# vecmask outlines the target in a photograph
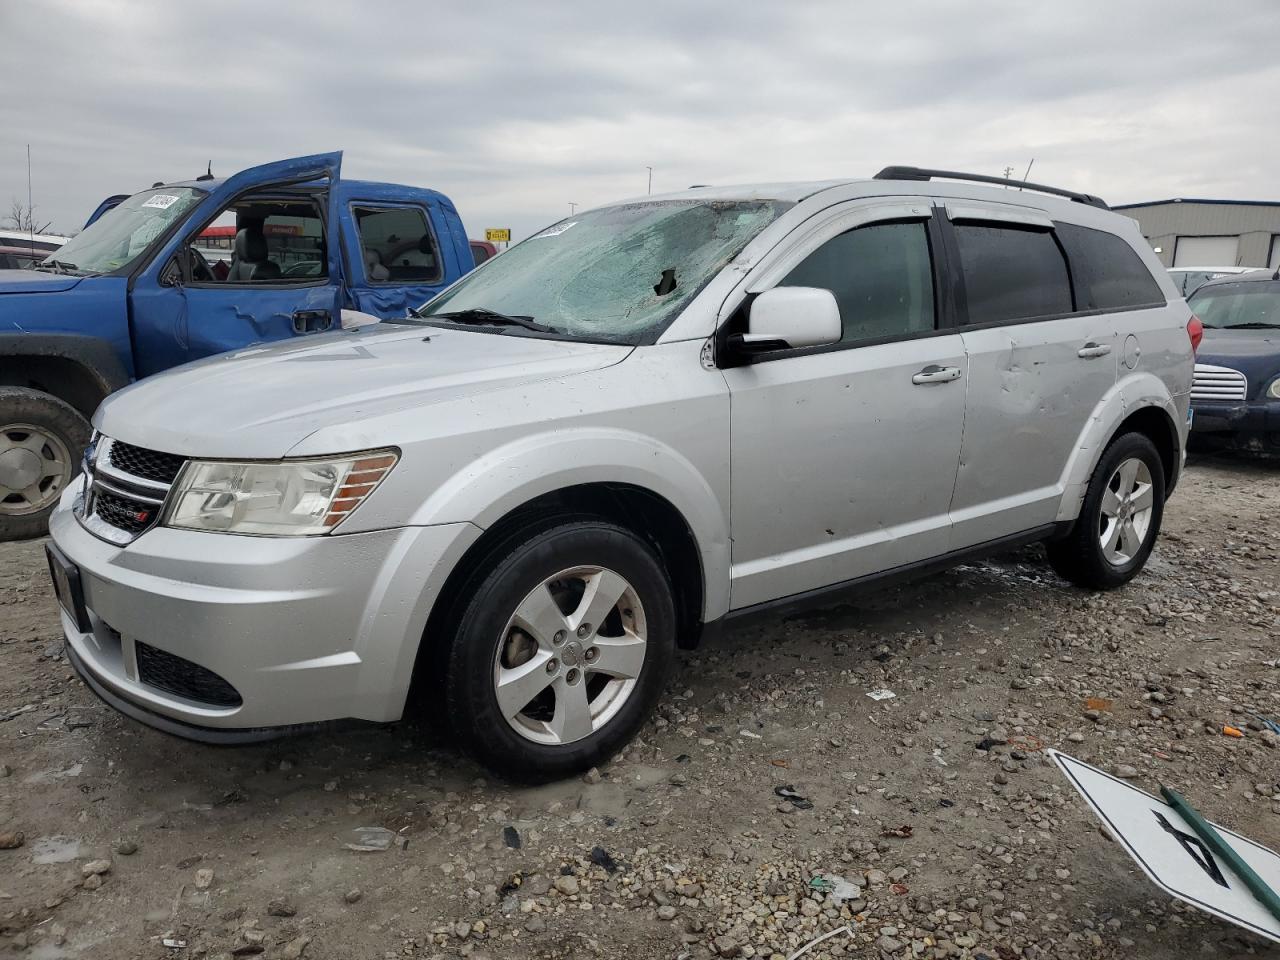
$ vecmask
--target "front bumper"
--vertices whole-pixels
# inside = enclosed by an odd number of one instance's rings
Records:
[[[385,723],[400,718],[427,616],[447,573],[482,531],[470,524],[410,527],[355,534],[290,538],[251,537],[154,528],[124,548],[102,541],[85,530],[72,514],[73,491],[68,491],[49,521],[55,547],[78,568],[88,630],[82,630],[64,609],[61,615],[71,663],[100,697],[130,716],[170,732],[212,742],[242,742],[342,718]],[[211,674],[233,688],[234,697],[202,697],[201,688],[173,675],[173,665],[186,663],[199,678]],[[152,672],[157,661],[165,666],[165,674]]]
[[[1280,443],[1280,401],[1267,399],[1253,400],[1223,401],[1193,401],[1194,419],[1192,425],[1192,435],[1208,439],[1210,435],[1241,435],[1261,442]],[[1229,440],[1230,436],[1218,436],[1223,440]],[[1276,438],[1268,442],[1268,436]]]

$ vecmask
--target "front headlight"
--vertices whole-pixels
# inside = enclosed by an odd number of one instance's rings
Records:
[[[164,524],[171,527],[231,533],[269,536],[325,534],[335,528],[373,491],[399,459],[397,450],[382,450],[334,458],[261,462],[189,461],[176,482]]]
[[[1266,392],[1266,397],[1274,399],[1280,399],[1280,378],[1278,378],[1271,383]]]

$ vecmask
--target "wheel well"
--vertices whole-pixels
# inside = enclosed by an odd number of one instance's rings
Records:
[[[673,588],[677,618],[677,644],[686,649],[696,645],[700,632],[704,590],[703,572],[697,543],[682,515],[669,501],[645,489],[628,484],[596,483],[565,488],[538,497],[503,515],[467,551],[446,580],[429,618],[424,642],[442,638],[465,583],[474,572],[474,568],[496,544],[525,526],[544,521],[549,514],[562,513],[592,516],[611,521],[634,532],[653,547],[666,568]]]
[[[1150,406],[1138,410],[1131,414],[1121,423],[1114,436],[1118,436],[1130,432],[1138,432],[1148,437],[1156,447],[1161,459],[1165,479],[1166,493],[1171,492],[1177,480],[1180,463],[1180,450],[1177,429],[1166,412],[1158,407]]]
[[[88,420],[94,412],[105,396],[103,389],[92,373],[76,360],[54,356],[8,356],[0,357],[0,386],[12,386],[33,389],[55,396],[69,404]]]

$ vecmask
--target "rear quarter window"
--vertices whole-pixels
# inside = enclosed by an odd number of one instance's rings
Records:
[[[1115,310],[1164,304],[1164,293],[1146,265],[1128,243],[1120,237],[1107,232],[1065,223],[1057,223],[1056,232],[1068,257],[1076,288],[1077,310]]]

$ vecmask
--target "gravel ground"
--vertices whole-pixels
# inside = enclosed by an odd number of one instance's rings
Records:
[[[409,724],[239,748],[211,748],[171,739],[121,719],[84,689],[65,662],[40,543],[0,545],[0,926],[0,946],[29,957],[511,958],[785,956],[818,935],[853,924],[805,957],[1280,957],[1280,949],[1169,899],[1143,878],[1041,752],[1051,745],[1153,789],[1172,784],[1209,817],[1280,850],[1280,749],[1242,710],[1280,717],[1280,567],[1277,563],[1277,466],[1214,459],[1191,466],[1165,517],[1165,533],[1145,573],[1122,591],[1088,595],[1057,580],[1033,548],[801,617],[758,620],[687,656],[657,716],[623,757],[581,779],[528,790],[495,782],[424,728]],[[866,693],[882,687],[897,697],[875,702]],[[1240,740],[1221,734],[1226,722],[1245,730]],[[1088,697],[1111,702],[1090,712]]]

